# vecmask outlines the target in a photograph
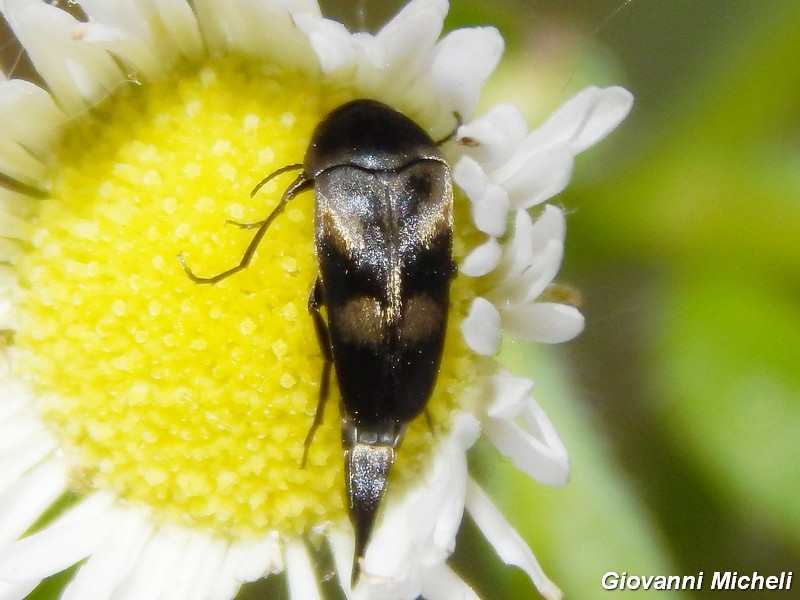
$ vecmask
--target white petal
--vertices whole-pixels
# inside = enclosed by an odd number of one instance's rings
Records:
[[[483,432],[499,452],[511,459],[514,465],[531,477],[547,485],[561,486],[567,483],[569,471],[569,460],[567,452],[555,429],[543,410],[531,397],[525,410],[524,428],[512,420],[490,418],[483,422]]]
[[[580,153],[600,141],[620,124],[629,113],[633,105],[633,95],[627,90],[621,87],[613,86],[602,90],[592,110],[591,118],[577,135],[573,137],[572,142],[573,153]]]
[[[502,370],[500,374],[483,377],[483,383],[486,387],[491,400],[486,413],[494,419],[509,419],[517,417],[527,404],[534,386],[534,382],[527,378],[514,376]]]
[[[511,278],[515,278],[521,275],[524,271],[530,267],[534,259],[535,252],[537,241],[534,235],[533,221],[528,211],[524,210],[517,210],[515,213],[514,224],[514,233],[506,254],[507,258],[507,265],[505,276]]]
[[[73,31],[73,36],[85,43],[108,51],[119,58],[136,71],[149,78],[158,78],[164,71],[165,65],[151,51],[150,47],[142,40],[120,29],[100,23],[90,22],[77,25]]]
[[[567,185],[571,177],[574,155],[601,139],[621,121],[630,109],[632,98],[629,93],[621,88],[610,88],[603,90],[596,88],[588,88],[570,100],[555,113],[546,123],[529,135],[519,147],[517,153],[503,166],[491,173],[490,180],[507,190],[513,207],[520,209],[534,206],[561,192]]]
[[[350,589],[350,583],[352,564],[352,560],[354,552],[354,544],[352,532],[348,532],[339,528],[335,528],[327,533],[328,542],[332,553],[339,581],[343,592],[348,600],[354,599],[354,591]],[[357,585],[356,591],[363,589],[363,586]]]
[[[563,470],[561,478],[555,477],[550,484],[556,486],[565,484],[569,475],[569,458],[568,453],[555,427],[548,417],[545,411],[532,397],[520,415],[520,420],[526,431],[543,441],[550,450],[553,460],[559,464]]]
[[[443,23],[449,6],[445,0],[412,0],[390,21],[385,25],[375,37],[383,49],[386,63],[384,67],[392,73],[392,81],[410,81],[412,76],[418,74],[426,67],[433,49],[441,33]]]
[[[453,420],[451,435],[449,439],[450,447],[449,451],[458,456],[459,450],[462,454],[472,447],[477,440],[480,434],[480,426],[478,422],[472,414],[467,412],[460,412]]]
[[[14,179],[30,185],[35,185],[45,177],[46,171],[45,167],[41,161],[31,155],[29,151],[11,138],[1,138],[0,143],[0,171]],[[9,231],[1,235],[18,237],[22,229],[18,228],[15,230],[8,224],[3,228]]]
[[[30,406],[32,401],[29,390],[18,381],[14,379],[9,378],[7,379],[0,379],[0,396],[3,400],[0,404],[0,423],[10,419],[15,418],[20,411],[25,410]]]
[[[89,22],[126,32],[141,39],[147,39],[153,32],[153,24],[148,23],[140,9],[146,2],[138,2],[131,0],[116,0],[112,3],[102,0],[81,0],[80,5],[89,17]]]
[[[465,153],[480,163],[487,170],[492,170],[505,163],[513,154],[525,138],[527,131],[527,127],[524,117],[513,105],[502,104],[495,107],[484,116],[462,126],[459,131],[459,138],[469,138],[478,145],[464,149]]]
[[[532,238],[533,252],[538,253],[543,252],[548,243],[552,240],[558,241],[563,244],[565,238],[566,228],[566,223],[563,211],[558,207],[548,204],[544,208],[541,214],[534,224],[532,230]]]
[[[15,415],[7,419],[0,422],[0,458],[4,457],[8,454],[14,454],[17,446],[24,445],[33,438],[41,438],[49,436],[41,421],[26,411]]]
[[[569,100],[548,119],[543,125],[533,132],[523,144],[523,152],[534,152],[541,149],[564,143],[568,144],[573,155],[578,154],[604,137],[622,121],[632,107],[633,97],[627,90],[619,87],[613,87],[602,89],[595,87],[588,87]]]
[[[307,36],[296,28],[291,13],[278,0],[229,0],[222,2],[215,0],[195,0],[193,4],[204,38],[214,50],[238,52],[248,56],[256,56],[261,60],[273,59],[280,62],[283,67],[309,68],[315,62]]]
[[[209,600],[229,600],[235,596],[241,584],[257,580],[261,577],[283,570],[283,557],[277,534],[272,534],[254,542],[242,542],[230,544],[226,551],[220,567],[208,594]]]
[[[501,334],[500,323],[500,315],[495,307],[486,299],[479,297],[473,301],[468,315],[461,324],[461,328],[465,341],[470,348],[478,354],[487,356],[495,354],[499,348]]]
[[[526,156],[523,162],[516,160],[511,161],[505,166],[492,173],[491,180],[505,189],[509,196],[513,208],[524,209],[540,204],[564,190],[571,179],[574,163],[573,156],[568,146],[566,144],[559,146],[554,146],[540,152]]]
[[[5,136],[20,144],[40,159],[47,155],[58,136],[60,128],[67,118],[64,112],[57,106],[49,93],[34,84],[23,80],[15,79],[0,83],[0,124]]]
[[[463,156],[456,164],[452,172],[452,176],[455,183],[462,189],[469,199],[474,202],[480,199],[483,195],[488,183],[488,179],[481,166],[476,160],[467,156]]]
[[[239,560],[242,555],[242,549],[229,545],[226,550],[219,570],[208,593],[208,600],[229,600],[236,596],[242,582],[242,580],[237,578],[235,574]]]
[[[166,46],[174,49],[190,59],[199,59],[204,49],[203,41],[195,15],[190,5],[184,0],[139,0],[137,3],[145,15],[145,19],[150,25],[150,29],[164,32],[164,40],[155,42],[158,48]]]
[[[167,68],[178,54],[191,59],[199,58],[204,48],[198,25],[190,6],[183,0],[116,0],[112,4],[106,0],[82,0],[81,5],[93,22],[100,23],[116,28],[138,38],[147,44],[149,50],[157,53],[163,68]]]
[[[422,594],[426,600],[480,600],[474,590],[447,566],[442,565],[425,573],[423,580]]]
[[[435,87],[438,91],[443,104],[458,112],[465,118],[469,119],[474,112],[482,85],[498,63],[503,51],[504,43],[502,37],[496,29],[489,27],[460,29],[451,32],[440,41],[434,52],[431,71]]]
[[[468,473],[465,452],[475,441],[479,433],[479,425],[473,416],[468,413],[461,413],[454,422],[451,434],[438,450],[433,467],[427,477],[423,492],[413,504],[409,517],[416,518],[414,524],[418,537],[423,540],[422,546],[430,546],[431,541],[435,549],[430,560],[437,560],[452,552],[455,546],[455,539],[463,514],[465,492]]]
[[[6,448],[0,457],[0,491],[6,490],[9,486],[17,481],[20,477],[53,453],[57,447],[55,441],[47,432],[39,431],[12,447]]]
[[[219,569],[224,553],[224,543],[212,539],[201,532],[196,532],[189,540],[183,553],[172,572],[168,581],[161,593],[160,600],[193,600],[206,597],[209,586]],[[218,551],[223,548],[223,553]]]
[[[554,583],[547,578],[530,549],[525,542],[507,521],[482,490],[475,482],[470,480],[468,485],[467,502],[467,509],[478,527],[502,560],[508,564],[520,567],[530,578],[541,594],[548,600],[557,600],[563,597],[562,593]]]
[[[533,257],[533,261],[524,272],[514,275],[507,275],[486,294],[486,298],[498,306],[504,307],[508,311],[512,311],[521,306],[526,306],[533,302],[551,283],[558,272],[563,255],[563,245],[561,241],[555,240],[550,240],[539,255]],[[498,277],[503,273],[498,270]]]
[[[234,545],[243,551],[235,574],[236,578],[242,582],[254,581],[259,578],[272,573],[281,571],[283,567],[282,553],[278,535],[275,533],[266,535],[263,539],[253,542],[245,542]]]
[[[532,303],[550,285],[560,269],[564,250],[565,223],[563,213],[559,208],[547,204],[537,222],[533,224],[527,211],[516,211],[514,237],[504,249],[504,254],[500,264],[494,275],[496,283],[485,297],[497,305],[512,308],[518,305]]]
[[[199,563],[195,569],[194,586],[190,588],[185,596],[185,600],[192,600],[196,598],[211,598],[209,591],[216,582],[221,571],[227,545],[224,541],[220,540],[205,539],[204,544],[204,549]]]
[[[189,537],[189,532],[171,527],[160,529],[150,538],[132,569],[117,587],[114,593],[114,600],[140,600],[144,598],[158,598],[166,590],[174,569],[186,548]]]
[[[472,203],[472,216],[477,228],[483,232],[493,237],[501,237],[505,232],[509,201],[507,194],[503,189],[490,183],[481,166],[472,158],[465,156],[460,159],[453,170],[453,179],[456,183],[466,194]]]
[[[80,568],[74,578],[64,590],[60,600],[111,600],[115,589],[138,561],[142,550],[154,530],[141,513],[130,510],[118,510],[113,533],[105,541]]]
[[[454,548],[455,537],[463,512],[464,487],[466,482],[466,465],[461,450],[461,457],[456,457],[451,461],[439,456],[431,477],[427,478],[427,485],[406,493],[404,498],[391,497],[387,500],[380,526],[374,532],[363,563],[363,575],[369,581],[390,579],[400,583],[416,576],[414,567],[421,563],[425,565],[444,561]]]
[[[566,103],[562,110],[566,113],[573,110],[573,115],[584,115],[579,123],[574,117],[570,119],[573,126],[578,125],[569,136],[573,153],[578,154],[601,140],[620,124],[629,112],[633,103],[633,96],[629,91],[619,87],[612,87],[601,89],[590,87],[580,93]]]
[[[20,583],[9,583],[0,581],[0,600],[23,600],[39,585],[39,581]]]
[[[286,575],[288,583],[289,595],[292,600],[320,600],[321,595],[316,581],[317,577],[312,566],[305,544],[300,540],[295,540],[286,541],[285,548]]]
[[[0,580],[11,582],[22,582],[42,579],[59,572],[92,554],[113,529],[114,521],[108,509],[109,501],[107,495],[93,494],[54,523],[43,530],[20,540],[0,551]]]
[[[363,95],[386,99],[384,92],[391,88],[390,75],[386,71],[387,60],[385,50],[374,36],[363,32],[358,32],[350,35],[350,42],[354,50],[354,56],[349,66],[336,73],[339,82],[347,82],[355,88],[361,90]],[[389,104],[393,103],[393,95],[399,91],[394,88],[390,93]],[[398,106],[402,101],[398,97]]]
[[[28,54],[35,67],[62,106],[71,114],[83,111],[95,101],[115,88],[126,76],[115,61],[105,50],[85,43],[72,34],[83,26],[66,12],[35,0],[6,0],[5,5],[6,18]]]
[[[0,497],[0,547],[16,539],[25,532],[66,489],[66,478],[65,467],[60,460],[53,458],[42,463],[17,481],[7,492]]]
[[[508,195],[504,189],[493,184],[489,184],[486,189],[484,195],[477,201],[473,203],[472,215],[475,225],[481,231],[493,237],[501,237],[505,232],[507,225],[507,217],[510,205]]]
[[[555,278],[560,268],[564,252],[563,242],[559,240],[550,240],[541,253],[539,261],[535,264],[520,278],[524,281],[527,288],[521,302],[528,304],[532,302],[542,294]]]
[[[329,74],[337,71],[345,65],[355,62],[357,54],[356,47],[351,38],[351,34],[344,25],[332,20],[315,18],[308,15],[294,15],[294,21],[298,28],[306,34],[323,73]]]
[[[481,277],[492,271],[499,263],[502,253],[501,246],[495,238],[489,238],[487,241],[473,249],[464,259],[459,268],[459,273],[471,277]]]
[[[502,317],[502,323],[503,329],[516,338],[534,342],[547,343],[561,343],[574,338],[584,329],[584,319],[580,312],[574,307],[556,303],[536,303],[503,310]]]
[[[4,215],[2,221],[0,221],[0,234],[1,236],[13,239],[19,239],[20,235],[24,231],[27,224],[24,219],[20,219],[11,215]],[[36,167],[35,163],[30,163],[31,168],[24,168],[26,175],[31,174]],[[2,151],[5,163],[5,157],[9,155]],[[19,161],[14,160],[16,166],[20,165]],[[4,142],[0,142],[0,147],[5,146]],[[10,174],[9,170],[4,172]]]
[[[467,476],[466,449],[474,443],[480,432],[479,424],[471,413],[460,413],[454,420],[451,433],[440,445],[434,454],[434,461],[429,470],[418,484],[398,495],[389,492],[381,521],[374,533],[363,564],[362,579],[365,588],[375,592],[369,597],[404,598],[414,599],[420,594],[420,576],[425,570],[442,565],[454,548],[455,538],[462,518]],[[342,564],[348,555],[340,552],[343,556],[338,559],[339,572],[350,568]],[[353,597],[361,598],[361,585]]]
[[[0,216],[0,221],[8,216],[24,219],[27,224],[33,216],[38,213],[37,205],[37,201],[29,195],[17,192],[4,188],[0,188],[0,211],[2,211],[2,216]],[[15,237],[20,238],[22,233],[21,231],[17,231]],[[19,248],[19,244],[14,241],[14,246]],[[2,91],[0,88],[0,97],[2,97]],[[4,126],[0,123],[0,127]]]
[[[321,11],[317,0],[280,0],[280,2],[284,7],[288,11],[295,15],[300,14],[310,15],[320,17],[321,15]]]
[[[266,575],[283,571],[283,553],[276,534],[265,536],[262,540],[251,542],[244,542],[232,543],[226,548],[216,550],[225,556],[216,557],[214,567],[215,575],[206,589],[209,600],[229,600],[236,596],[241,584],[256,580]]]

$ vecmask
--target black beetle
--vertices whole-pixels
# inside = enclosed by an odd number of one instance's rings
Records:
[[[409,422],[424,411],[437,378],[443,348],[448,312],[450,283],[456,271],[452,257],[453,199],[450,169],[438,147],[456,133],[436,142],[410,118],[380,102],[362,99],[339,106],[317,125],[302,164],[291,164],[270,174],[255,187],[251,196],[274,177],[291,170],[301,170],[266,220],[238,226],[259,228],[238,265],[212,277],[197,277],[179,256],[187,275],[197,283],[214,283],[247,267],[270,224],[292,198],[313,186],[315,193],[315,242],[319,271],[308,304],[324,359],[317,414],[307,437],[303,462],[321,419],[328,393],[331,366],[335,367],[341,395],[342,433],[349,512],[355,532],[355,551],[351,584],[355,584],[398,447]],[[327,324],[319,310],[327,306]]]

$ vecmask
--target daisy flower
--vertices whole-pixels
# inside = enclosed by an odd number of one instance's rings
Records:
[[[2,0],[0,9],[40,77],[40,85],[19,79],[0,80],[0,370],[0,598],[23,598],[46,578],[74,566],[62,599],[232,599],[244,583],[285,572],[291,599],[321,598],[321,581],[331,578],[317,552],[326,546],[347,598],[440,599],[477,597],[469,585],[447,565],[465,509],[503,560],[524,570],[545,598],[561,597],[526,545],[467,471],[466,452],[482,433],[519,468],[546,485],[561,485],[567,478],[569,458],[554,428],[532,396],[532,381],[508,373],[492,359],[503,335],[551,344],[579,334],[584,322],[575,308],[556,301],[552,284],[564,253],[564,213],[553,205],[538,206],[566,187],[575,155],[601,139],[623,119],[632,104],[630,94],[621,88],[586,89],[531,133],[515,108],[502,105],[475,119],[479,90],[501,56],[503,40],[494,28],[460,29],[439,38],[448,6],[444,0],[413,0],[375,35],[353,32],[322,16],[315,0],[81,0],[68,12],[39,0]],[[247,269],[210,287],[189,280],[177,258],[180,254],[197,272],[219,273],[239,261],[253,233],[225,223],[263,220],[289,184],[284,176],[270,180],[252,200],[248,193],[265,175],[302,160],[313,128],[334,108],[358,97],[380,100],[414,119],[435,139],[444,139],[463,118],[455,138],[442,145],[456,185],[454,248],[460,271],[452,284],[448,332],[440,372],[426,414],[408,427],[355,588],[349,586],[354,544],[345,498],[339,408],[331,401],[304,461],[304,441],[314,419],[323,360],[305,303],[317,273],[313,239],[313,193],[299,194],[271,226]]]

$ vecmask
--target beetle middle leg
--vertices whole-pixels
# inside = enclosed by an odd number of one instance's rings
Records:
[[[303,172],[299,174],[285,191],[277,205],[265,220],[250,224],[237,224],[247,227],[259,228],[247,247],[239,263],[233,267],[211,277],[202,277],[195,274],[187,264],[182,253],[177,256],[187,276],[196,283],[203,284],[214,284],[246,268],[250,263],[257,248],[271,224],[282,211],[290,200],[313,185],[313,180]],[[275,172],[260,182],[254,189],[251,196],[257,192],[264,184],[275,176],[297,166],[291,165]]]
[[[313,320],[319,345],[323,354],[323,368],[321,376],[319,399],[313,422],[304,442],[304,451],[301,466],[305,467],[313,438],[323,419],[325,405],[329,396],[331,371],[333,360],[328,329],[319,309],[324,304],[321,291],[320,279],[316,280],[308,301],[308,308]]]

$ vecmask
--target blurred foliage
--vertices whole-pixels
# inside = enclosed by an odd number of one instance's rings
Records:
[[[606,570],[642,574],[706,574],[705,590],[682,592],[684,598],[772,597],[769,591],[712,591],[708,580],[715,569],[778,574],[800,566],[800,265],[800,71],[800,3],[790,0],[769,2],[680,0],[669,2],[543,1],[456,2],[453,18],[457,24],[495,23],[506,34],[507,56],[486,93],[493,103],[507,97],[523,108],[532,127],[583,85],[620,83],[632,90],[637,100],[631,117],[603,143],[578,159],[573,185],[557,199],[569,212],[566,261],[560,278],[584,291],[587,329],[579,339],[559,349],[515,350],[506,355],[517,371],[535,375],[538,400],[549,410],[571,453],[574,478],[564,490],[551,490],[529,483],[505,463],[498,469],[492,451],[480,447],[473,460],[481,480],[528,540],[547,571],[572,599],[598,597]],[[474,582],[486,598],[529,598],[533,593],[522,577],[496,595],[492,588],[505,585],[502,565],[478,545],[479,559],[495,563]],[[472,557],[459,554],[467,573],[475,573]],[[658,592],[628,592],[644,599]]]

